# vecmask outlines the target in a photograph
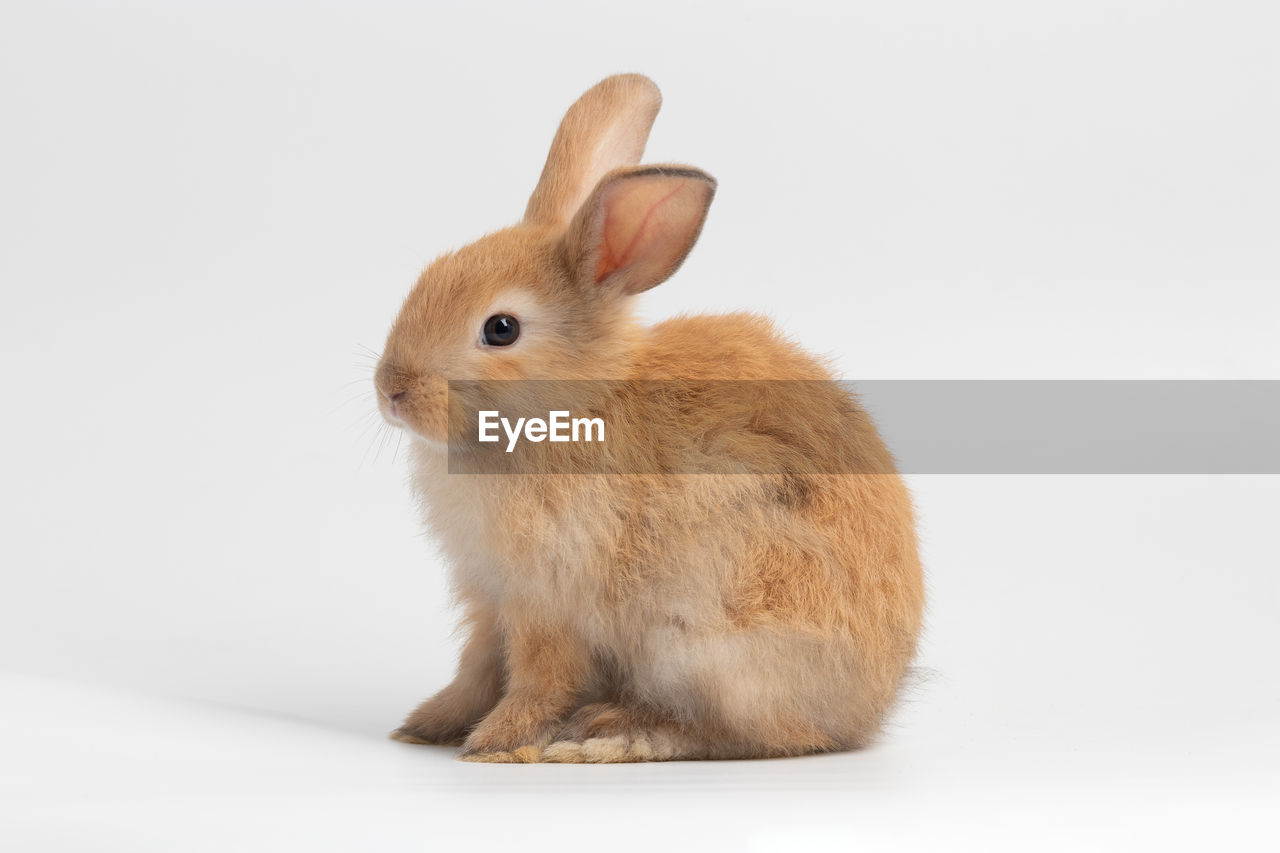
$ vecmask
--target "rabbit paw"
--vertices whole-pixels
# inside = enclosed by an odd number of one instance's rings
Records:
[[[551,744],[542,751],[541,761],[555,763],[623,763],[670,759],[676,757],[678,740],[674,731],[645,714],[614,703],[597,703],[585,706],[575,713]]]
[[[401,727],[389,733],[388,738],[402,743],[420,745],[461,746],[465,739],[465,731],[447,731],[443,733],[437,733],[425,732],[419,729]]]
[[[465,751],[459,756],[461,760],[476,763],[537,763],[543,760],[543,749],[536,745],[524,745],[511,750],[478,751],[474,752]]]
[[[399,728],[389,734],[390,738],[403,743],[448,746],[462,745],[467,735],[483,715],[484,711],[476,712],[473,703],[459,701],[453,693],[447,690],[418,706]]]
[[[465,740],[460,758],[465,761],[489,763],[533,763],[541,760],[542,750],[550,741],[552,736],[560,727],[562,716],[537,705],[501,704],[485,718]]]

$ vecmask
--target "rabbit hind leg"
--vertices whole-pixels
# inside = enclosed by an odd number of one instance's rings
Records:
[[[573,715],[550,745],[543,750],[542,761],[557,763],[619,763],[707,758],[712,756],[697,734],[656,712],[631,705],[612,702],[601,702],[583,706]]]
[[[569,720],[550,745],[543,750],[541,761],[556,763],[621,763],[684,760],[759,758],[803,754],[831,749],[834,745],[824,734],[811,727],[795,727],[781,743],[775,736],[770,745],[754,742],[715,727],[693,725],[679,721],[658,711],[631,704],[604,702],[583,706]]]

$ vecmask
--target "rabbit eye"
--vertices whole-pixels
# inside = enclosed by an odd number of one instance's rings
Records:
[[[520,332],[519,322],[515,317],[505,314],[495,314],[487,319],[483,328],[483,339],[485,344],[492,346],[508,346],[512,344],[518,339]]]

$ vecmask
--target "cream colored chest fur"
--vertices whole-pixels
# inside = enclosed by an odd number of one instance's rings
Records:
[[[569,624],[595,641],[605,642],[611,627],[605,614],[615,593],[608,569],[624,523],[602,479],[589,477],[449,474],[446,454],[422,447],[412,456],[413,484],[430,531],[442,547],[456,594],[464,602],[485,603],[502,612],[520,610]]]

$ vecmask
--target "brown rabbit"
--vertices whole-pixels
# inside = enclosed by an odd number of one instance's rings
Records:
[[[637,166],[661,101],[656,85],[641,75],[606,78],[582,96],[564,117],[522,222],[438,259],[424,272],[393,326],[375,380],[384,417],[410,434],[414,486],[430,529],[442,544],[469,633],[454,682],[412,712],[392,737],[411,743],[462,744],[465,760],[500,762],[596,762],[785,756],[858,747],[876,736],[913,656],[921,621],[923,590],[910,498],[872,424],[820,362],[780,336],[765,318],[747,314],[681,317],[648,328],[632,318],[633,297],[674,274],[699,234],[717,185],[707,174],[686,166]],[[685,394],[601,392],[598,403],[625,473],[468,473],[468,455],[453,445],[448,380],[610,380],[605,389],[658,380],[690,383]]]

